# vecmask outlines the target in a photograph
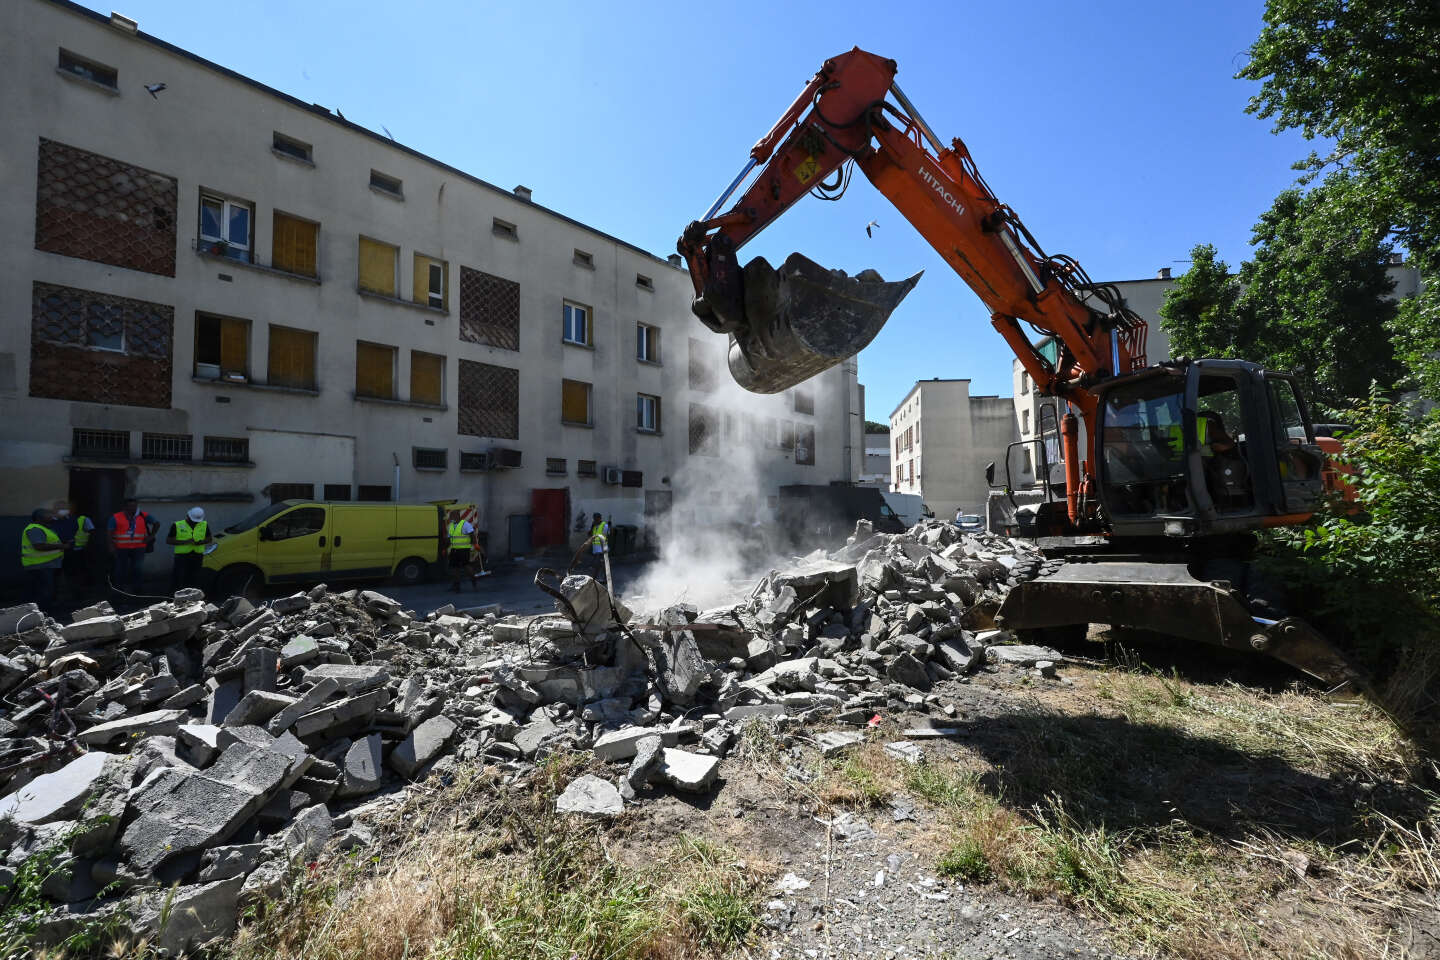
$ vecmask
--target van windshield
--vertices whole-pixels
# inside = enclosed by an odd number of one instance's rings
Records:
[[[263,508],[249,515],[243,519],[225,529],[225,533],[236,534],[249,530],[255,527],[286,509],[293,504],[281,502]]]

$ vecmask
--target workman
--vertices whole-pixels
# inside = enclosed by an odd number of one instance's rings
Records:
[[[83,514],[75,515],[74,505],[70,502],[62,500],[55,503],[55,518],[51,526],[59,537],[72,545],[63,553],[62,570],[67,596],[77,599],[86,594],[91,586],[91,560],[88,549],[95,526],[89,517]]]
[[[138,500],[128,497],[124,502],[122,510],[113,514],[108,523],[110,545],[114,558],[114,578],[112,584],[117,589],[138,594],[143,586],[143,559],[146,553],[153,551],[158,530],[154,520],[148,513],[138,510]]]
[[[1228,432],[1222,416],[1218,412],[1205,410],[1197,413],[1197,437],[1208,490],[1218,508],[1247,506],[1250,499],[1248,467],[1235,441]]]
[[[196,506],[188,511],[186,517],[173,523],[165,542],[174,547],[171,590],[176,591],[185,587],[198,587],[203,561],[205,547],[213,541],[203,508]]]
[[[610,524],[604,520],[601,513],[595,512],[592,519],[592,525],[590,538],[592,566],[595,571],[594,578],[598,580],[602,579],[604,574],[604,556],[608,551],[608,538],[610,531]]]
[[[50,611],[53,605],[56,571],[61,567],[64,554],[68,546],[53,529],[54,515],[52,509],[38,508],[32,512],[32,520],[22,531],[20,543],[21,560],[25,582],[25,594],[27,599],[35,603],[43,610]]]
[[[474,563],[478,560],[483,571],[484,556],[478,542],[476,526],[466,519],[462,510],[454,509],[449,512],[447,527],[449,559],[448,563],[452,579],[452,592],[459,593],[462,577],[468,574],[473,589],[478,592],[478,578],[484,574],[476,570]]]

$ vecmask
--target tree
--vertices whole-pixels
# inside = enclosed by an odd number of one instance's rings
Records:
[[[1168,292],[1160,313],[1175,356],[1245,358],[1272,369],[1297,374],[1309,396],[1335,407],[1367,395],[1373,381],[1388,390],[1401,375],[1387,327],[1397,314],[1386,266],[1390,249],[1373,226],[1344,220],[1326,185],[1304,193],[1296,189],[1283,192],[1262,216],[1252,232],[1255,254],[1235,275],[1210,244],[1192,249],[1192,266]]]
[[[889,425],[865,419],[864,424],[864,432],[868,434],[885,433],[889,431]]]
[[[1263,28],[1239,77],[1262,82],[1247,111],[1275,121],[1275,130],[1298,129],[1307,137],[1333,140],[1333,147],[1323,155],[1313,153],[1299,165],[1312,180],[1323,173],[1332,208],[1343,211],[1347,221],[1391,232],[1428,279],[1427,289],[1415,302],[1404,304],[1392,328],[1399,352],[1412,372],[1412,382],[1432,397],[1440,397],[1440,290],[1434,276],[1440,271],[1440,55],[1440,5],[1433,0],[1268,0]]]

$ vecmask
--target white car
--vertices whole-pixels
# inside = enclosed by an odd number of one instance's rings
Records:
[[[956,517],[955,524],[960,531],[967,533],[979,533],[985,531],[985,525],[983,519],[977,515],[961,514]]]

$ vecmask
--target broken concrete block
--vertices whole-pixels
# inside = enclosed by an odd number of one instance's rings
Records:
[[[924,750],[917,745],[909,741],[897,741],[885,744],[884,749],[885,753],[895,758],[914,764],[921,762],[924,757]]]
[[[382,666],[343,664],[321,664],[305,672],[305,680],[314,684],[326,679],[333,679],[338,685],[340,690],[349,695],[353,695],[375,689],[388,683],[390,679],[389,671]]]
[[[318,659],[322,653],[318,640],[309,636],[302,635],[292,639],[283,646],[279,652],[280,660],[280,668],[287,671],[295,667],[310,663]]]
[[[291,859],[309,860],[317,854],[334,833],[333,820],[324,804],[316,803],[301,810],[295,817],[289,828],[283,833],[281,839],[283,848]]]
[[[206,712],[206,723],[217,725],[222,724],[241,699],[243,683],[237,679],[220,682],[212,681],[215,685],[211,690]]]
[[[25,603],[18,605],[0,609],[0,636],[9,636],[37,626],[43,621],[43,616],[35,603]]]
[[[197,768],[204,768],[210,765],[220,752],[218,737],[221,729],[218,725],[204,724],[188,724],[178,727],[176,734],[176,753],[179,758]]]
[[[617,788],[612,784],[596,776],[587,774],[571,782],[556,800],[556,811],[560,813],[572,813],[590,816],[611,816],[620,814],[623,810],[623,801]]]
[[[828,757],[835,756],[847,749],[863,742],[864,736],[858,732],[838,731],[830,731],[818,734],[815,739],[822,752],[822,755]]]
[[[886,670],[886,676],[895,681],[920,690],[929,690],[933,685],[931,679],[921,663],[908,653],[903,653],[892,661]]]
[[[233,934],[238,924],[238,899],[245,880],[238,876],[230,879],[193,885],[150,894],[130,909],[133,927],[143,936],[148,933],[149,945],[172,956],[182,956],[202,944]]]
[[[174,735],[186,713],[182,710],[158,710],[119,719],[93,726],[79,733],[77,738],[91,747],[103,747],[136,735]]]
[[[344,757],[343,780],[337,795],[343,799],[372,793],[379,789],[382,779],[382,746],[380,733],[374,733],[354,743]]]
[[[1025,667],[1034,667],[1038,661],[1046,660],[1052,663],[1063,661],[1064,657],[1056,650],[1042,646],[1022,644],[1018,645],[990,645],[985,648],[987,657],[993,662]]]
[[[560,729],[546,717],[540,715],[537,719],[533,719],[514,736],[513,743],[527,759],[535,756],[545,741],[560,733]],[[541,712],[536,710],[537,715]]]
[[[303,694],[300,699],[280,711],[267,724],[268,731],[277,737],[303,716],[314,711],[340,689],[339,683],[332,678],[324,678]]]
[[[972,649],[966,645],[963,639],[957,637],[949,640],[944,640],[934,643],[935,658],[955,673],[964,674],[975,668],[983,658],[983,648]]]
[[[674,788],[685,792],[702,793],[708,791],[718,776],[720,758],[665,747],[655,775]]]
[[[247,875],[256,868],[262,855],[263,845],[259,843],[252,843],[217,847],[206,850],[202,857],[200,870],[197,878],[202,884]]]
[[[254,689],[244,695],[235,707],[225,718],[222,727],[257,725],[265,723],[286,708],[297,703],[297,698],[259,689]]]
[[[387,761],[388,765],[407,779],[413,777],[417,771],[438,756],[455,731],[456,723],[443,716],[435,716],[423,722],[400,744],[393,750]]]
[[[647,727],[630,727],[604,733],[596,741],[593,748],[595,754],[599,759],[610,761],[630,759],[636,755],[641,741],[650,736],[659,736],[666,745],[673,745],[679,742],[681,731],[673,729],[659,730]]]
[[[346,699],[312,712],[301,717],[292,725],[297,736],[303,739],[324,735],[334,735],[335,731],[348,726],[367,724],[382,704],[385,694],[384,690],[374,690],[368,693]]]
[[[185,687],[162,701],[160,705],[162,709],[185,709],[206,699],[207,691],[203,685],[197,683]]]
[[[67,644],[84,640],[117,638],[125,634],[125,623],[120,617],[113,614],[74,622],[60,628],[60,635]]]
[[[243,687],[246,694],[256,691],[270,692],[276,690],[276,684],[279,656],[276,650],[263,647],[247,649],[244,658]]]
[[[663,741],[660,735],[653,735],[642,738],[636,745],[636,752],[626,775],[626,781],[632,790],[639,791],[647,782],[652,772],[660,761]]]
[[[293,595],[277,599],[271,602],[271,609],[278,614],[283,615],[300,612],[308,609],[311,604],[311,599],[305,592],[300,592]]]
[[[33,825],[76,819],[96,788],[112,755],[101,752],[91,752],[74,759],[55,772],[38,776],[15,792],[0,799],[0,819],[11,818],[18,823]]]

